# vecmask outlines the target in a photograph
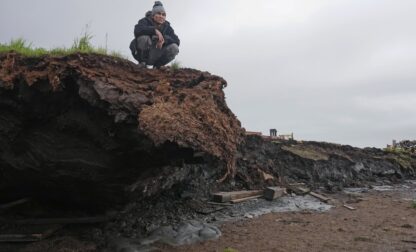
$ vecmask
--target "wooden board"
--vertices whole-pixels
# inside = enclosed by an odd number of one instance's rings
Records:
[[[320,194],[313,192],[309,192],[310,195],[316,198],[317,198],[322,201],[326,203],[331,200],[329,199],[331,198],[328,198]]]
[[[213,198],[212,200],[215,202],[225,203],[226,202],[231,202],[229,201],[240,199],[249,197],[254,196],[259,196],[263,195],[263,190],[245,190],[247,191],[242,191],[224,192],[220,192],[212,194]]]
[[[310,191],[310,189],[300,183],[300,184],[293,185],[289,185],[288,188],[288,189],[296,194],[301,195],[305,195],[309,193]]]
[[[236,199],[230,201],[235,204],[236,203],[238,203],[252,199],[254,199],[262,197],[262,195],[255,195],[257,196],[252,196],[244,198]]]
[[[267,187],[264,191],[264,198],[268,200],[273,200],[277,198],[282,197],[284,195],[285,189],[280,187]]]

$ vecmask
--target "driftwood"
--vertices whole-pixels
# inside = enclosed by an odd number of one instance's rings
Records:
[[[331,199],[324,196],[320,194],[313,192],[309,192],[310,195],[326,203],[331,200]]]
[[[350,210],[355,210],[357,209],[353,207],[345,204],[342,206]]]
[[[255,196],[261,196],[263,195],[263,191],[261,190],[248,190],[244,191],[240,191],[226,192],[221,192],[215,193],[211,196],[213,196],[213,201],[216,202],[223,203],[227,202],[231,202],[234,200]]]
[[[237,199],[229,201],[233,203],[238,203],[249,200],[259,198],[263,196],[264,195],[255,195],[257,196],[253,196]]]

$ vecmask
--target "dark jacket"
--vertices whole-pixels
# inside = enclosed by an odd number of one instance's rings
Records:
[[[156,28],[151,16],[151,12],[150,11],[146,13],[146,17],[143,18],[138,21],[138,24],[135,25],[134,32],[135,38],[136,38],[143,35],[150,35],[148,36],[156,35],[155,30]],[[160,30],[165,40],[165,42],[163,46],[166,46],[170,44],[175,43],[179,46],[180,45],[180,41],[178,37],[175,33],[173,29],[168,21],[165,21]]]

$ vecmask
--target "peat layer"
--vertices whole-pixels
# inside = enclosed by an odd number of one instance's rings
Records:
[[[52,202],[57,200],[60,206],[65,202],[77,206],[105,207],[123,201],[131,195],[149,196],[177,182],[170,174],[188,166],[208,165],[218,170],[217,179],[224,175],[232,176],[235,170],[235,156],[238,145],[242,141],[243,131],[239,121],[226,105],[223,90],[227,83],[221,78],[208,73],[189,69],[181,69],[176,71],[141,69],[131,62],[100,55],[79,54],[63,57],[26,58],[14,53],[0,55],[0,185],[1,199],[5,201],[23,197],[34,197]]]
[[[203,197],[216,190],[247,189],[261,188],[268,185],[280,185],[294,181],[307,182],[311,187],[324,186],[329,190],[380,180],[398,180],[415,177],[416,160],[413,154],[387,152],[377,149],[362,149],[326,143],[286,141],[276,142],[256,136],[244,136],[244,131],[236,117],[226,105],[223,89],[227,84],[221,77],[191,69],[165,70],[141,69],[131,62],[106,56],[79,54],[62,57],[27,58],[15,53],[0,54],[0,203],[27,197],[58,206],[93,211],[103,210],[146,198],[158,205],[158,196],[169,190],[182,198],[199,196]],[[152,211],[153,204],[138,206],[147,208],[142,211]]]

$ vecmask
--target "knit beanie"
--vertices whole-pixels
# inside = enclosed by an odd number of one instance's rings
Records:
[[[162,3],[159,1],[155,1],[155,3],[152,10],[152,15],[153,17],[156,13],[165,12],[165,10]]]

